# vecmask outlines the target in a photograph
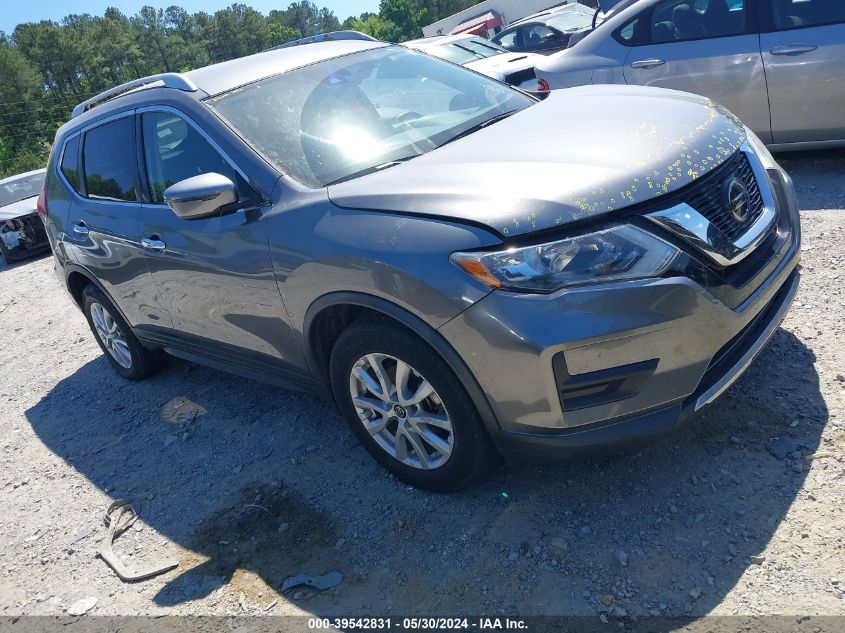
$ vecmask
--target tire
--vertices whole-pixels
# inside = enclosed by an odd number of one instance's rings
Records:
[[[165,353],[159,350],[150,350],[143,347],[129,326],[109,299],[96,286],[89,284],[82,291],[82,308],[94,336],[105,356],[117,373],[129,380],[142,380],[159,372],[164,365]],[[111,331],[111,337],[100,334],[100,329],[107,329]],[[107,339],[112,343],[107,346]]]
[[[368,318],[355,322],[340,335],[333,348],[330,363],[331,386],[338,407],[356,437],[373,458],[402,481],[416,487],[439,492],[452,492],[467,486],[502,462],[466,390],[442,358],[426,344],[411,333],[392,324],[385,319]],[[376,365],[383,370],[393,397],[384,397],[383,383],[377,379]],[[356,407],[354,398],[372,405],[377,408]],[[434,392],[415,403],[411,403],[418,396],[429,392],[428,385]],[[404,382],[404,396],[399,396],[396,382]],[[395,380],[400,372],[407,380]]]

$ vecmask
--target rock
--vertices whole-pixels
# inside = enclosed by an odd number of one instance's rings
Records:
[[[615,557],[621,566],[628,567],[629,557],[626,551],[622,550],[615,551]]]
[[[749,557],[749,563],[753,565],[762,565],[763,563],[766,559],[766,557],[762,555],[756,555],[758,556],[753,556]]]
[[[177,440],[177,437],[174,435],[166,435],[164,439],[164,447],[168,446]]]
[[[86,597],[79,600],[74,603],[68,608],[67,613],[72,616],[81,616],[85,614],[89,611],[97,604],[97,597],[89,596],[91,597]]]
[[[601,596],[599,600],[600,600],[601,604],[602,604],[606,606],[611,606],[615,601],[615,596],[614,596],[610,594],[606,594]]]
[[[280,524],[277,529],[278,532],[284,532],[288,530],[290,526],[290,524],[286,522]]]
[[[616,619],[622,619],[627,618],[628,615],[626,609],[617,606],[613,608],[610,615]]]
[[[767,447],[768,451],[775,457],[780,460],[785,459],[787,455],[796,451],[799,447],[797,443],[790,437],[780,437],[770,441]]]
[[[692,588],[688,593],[693,600],[698,600],[702,594],[701,590],[697,587]]]

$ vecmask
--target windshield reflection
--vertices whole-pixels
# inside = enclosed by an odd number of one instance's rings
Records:
[[[515,112],[536,103],[533,99],[501,83],[444,61],[400,47],[391,46],[373,49],[329,60],[262,80],[207,101],[210,107],[281,171],[314,188],[365,174],[397,160],[406,160],[430,151],[504,113]]]

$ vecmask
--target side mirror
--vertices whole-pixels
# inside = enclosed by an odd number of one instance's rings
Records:
[[[207,173],[180,181],[166,189],[163,195],[165,201],[179,218],[189,220],[207,217],[216,213],[223,207],[238,202],[237,186],[229,178],[217,173]]]

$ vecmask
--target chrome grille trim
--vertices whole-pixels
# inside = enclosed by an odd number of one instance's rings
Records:
[[[752,215],[750,228],[738,235],[725,223],[720,215],[715,215],[712,208],[703,209],[710,218],[687,202],[682,202],[669,208],[648,214],[645,217],[682,238],[707,256],[719,266],[724,268],[735,265],[750,255],[759,244],[764,241],[775,224],[777,212],[774,198],[765,169],[748,144],[744,143],[740,150],[751,167],[754,183],[748,182],[753,204],[758,194],[762,202],[762,208]],[[703,198],[691,191],[689,199],[692,203]],[[729,177],[746,162],[742,161],[727,173]],[[722,211],[726,217],[728,212]]]

